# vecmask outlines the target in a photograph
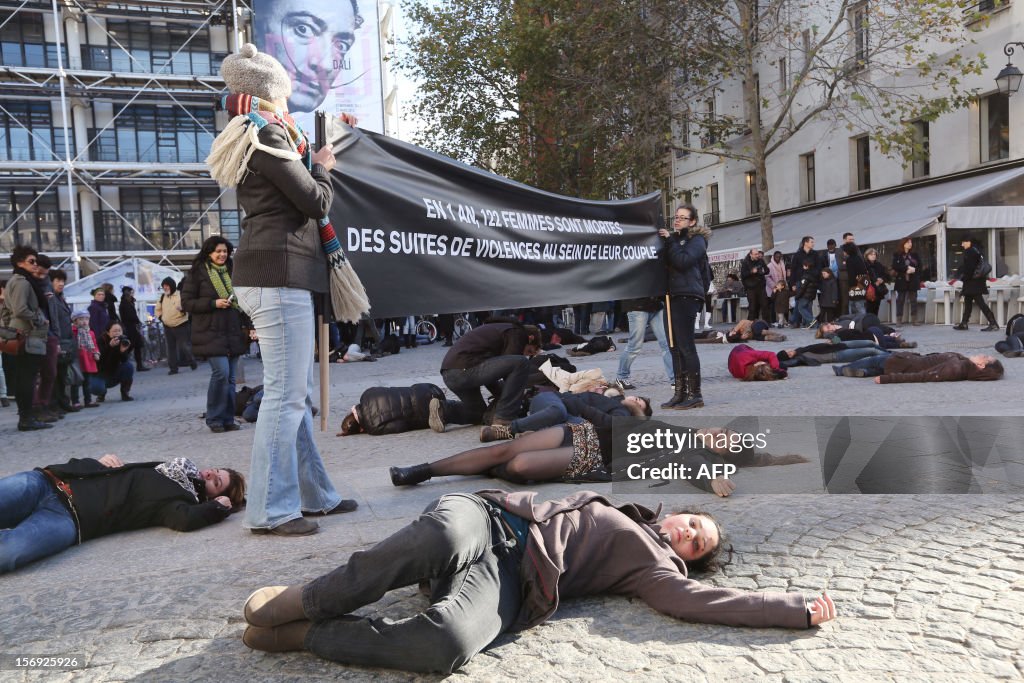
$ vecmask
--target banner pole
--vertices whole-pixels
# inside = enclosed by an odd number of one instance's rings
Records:
[[[330,293],[319,295],[319,313],[317,322],[319,331],[319,355],[320,371],[319,375],[320,387],[320,430],[323,432],[327,430],[329,415],[330,383],[329,342],[329,321],[327,315]],[[315,147],[318,152],[326,143],[326,114],[322,111],[316,111],[315,116]]]
[[[669,341],[669,348],[672,349],[675,345],[673,335],[671,312],[670,296],[667,292],[665,296],[665,301],[667,321],[667,326]]]

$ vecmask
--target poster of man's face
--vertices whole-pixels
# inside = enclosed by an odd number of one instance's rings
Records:
[[[289,110],[306,130],[312,130],[313,111],[322,109],[332,116],[345,112],[356,115],[362,128],[383,133],[383,115],[378,24],[376,0],[345,0],[255,0],[254,5],[253,40],[259,49],[275,57],[292,77],[293,91],[288,101]]]

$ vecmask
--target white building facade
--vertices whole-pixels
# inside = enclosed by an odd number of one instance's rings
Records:
[[[819,250],[829,237],[840,241],[843,232],[853,232],[861,246],[875,245],[891,253],[897,241],[913,235],[929,263],[931,277],[943,280],[959,265],[960,240],[968,229],[1001,276],[1024,273],[1024,135],[1024,93],[1008,97],[998,93],[995,78],[1005,61],[1003,44],[1024,38],[1024,2],[1017,0],[980,2],[962,17],[967,40],[952,49],[969,58],[984,53],[988,64],[981,74],[968,76],[963,84],[979,94],[969,107],[947,113],[930,122],[915,122],[918,137],[928,150],[926,157],[912,161],[886,156],[868,136],[868,127],[850,129],[825,116],[806,125],[767,158],[767,176],[777,249],[787,255],[798,249],[802,235],[814,236]],[[672,159],[673,186],[677,191],[688,193],[706,223],[716,228],[711,247],[719,261],[732,262],[761,242],[751,164],[695,152],[676,152]],[[789,49],[766,52],[757,64],[757,79],[763,101],[762,122],[779,115],[774,108],[804,60],[798,38]],[[695,95],[692,105],[700,113],[743,115],[742,80],[735,77]],[[815,99],[806,95],[795,104],[794,111],[815,105]],[[802,21],[828,26],[831,18],[809,16]],[[862,27],[852,15],[845,30],[855,33]],[[746,140],[741,136],[726,143],[741,147]],[[1015,59],[1024,68],[1024,56],[1018,48]],[[870,62],[864,76],[872,78]]]

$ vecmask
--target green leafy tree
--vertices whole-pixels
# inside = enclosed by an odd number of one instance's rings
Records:
[[[682,93],[687,99],[711,97],[724,81],[741,80],[743,110],[714,112],[676,102],[680,120],[676,130],[688,128],[697,140],[675,139],[675,148],[748,162],[756,174],[756,188],[764,249],[774,248],[766,159],[813,121],[824,121],[856,131],[866,131],[885,154],[901,155],[909,161],[925,153],[911,123],[916,120],[932,121],[942,114],[966,105],[974,93],[964,86],[964,76],[981,73],[985,58],[966,59],[958,49],[970,42],[965,26],[965,12],[977,2],[970,0],[834,0],[825,4],[799,0],[736,0],[684,2],[687,12],[664,15],[677,33],[702,36],[687,45],[699,57],[703,68],[691,74]],[[778,60],[786,61],[786,69],[778,68]]]
[[[417,29],[408,46],[408,57],[400,64],[422,85],[413,109],[427,124],[417,142],[449,156],[550,191],[582,197],[604,199],[627,196],[668,187],[667,156],[672,116],[670,82],[675,56],[663,50],[664,37],[657,34],[665,26],[650,20],[663,0],[626,0],[614,3],[561,0],[450,0],[439,6],[419,0],[406,9]]]

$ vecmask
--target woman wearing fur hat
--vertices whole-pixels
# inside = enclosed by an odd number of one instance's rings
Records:
[[[694,339],[694,324],[711,282],[712,276],[707,258],[707,249],[711,231],[706,227],[698,225],[697,209],[685,202],[677,207],[672,231],[662,229],[658,231],[664,242],[660,255],[668,270],[668,278],[670,301],[666,323],[673,359],[675,394],[662,408],[685,410],[704,406],[701,390],[700,362]]]
[[[368,306],[362,287],[340,249],[327,216],[334,196],[329,173],[336,161],[330,148],[315,151],[286,108],[292,88],[288,74],[278,61],[247,43],[239,52],[224,59],[221,72],[230,92],[225,106],[233,118],[214,143],[207,161],[212,177],[225,187],[236,187],[238,200],[245,213],[232,278],[240,309],[250,316],[260,343],[264,366],[264,393],[252,449],[251,488],[245,521],[255,534],[303,535],[317,532],[318,524],[302,515],[346,512],[356,508],[356,501],[342,500],[329,479],[313,437],[312,403],[313,369],[313,294],[337,293],[341,282],[345,293],[331,298],[336,318],[355,321]],[[352,118],[342,114],[344,123],[355,123]]]

